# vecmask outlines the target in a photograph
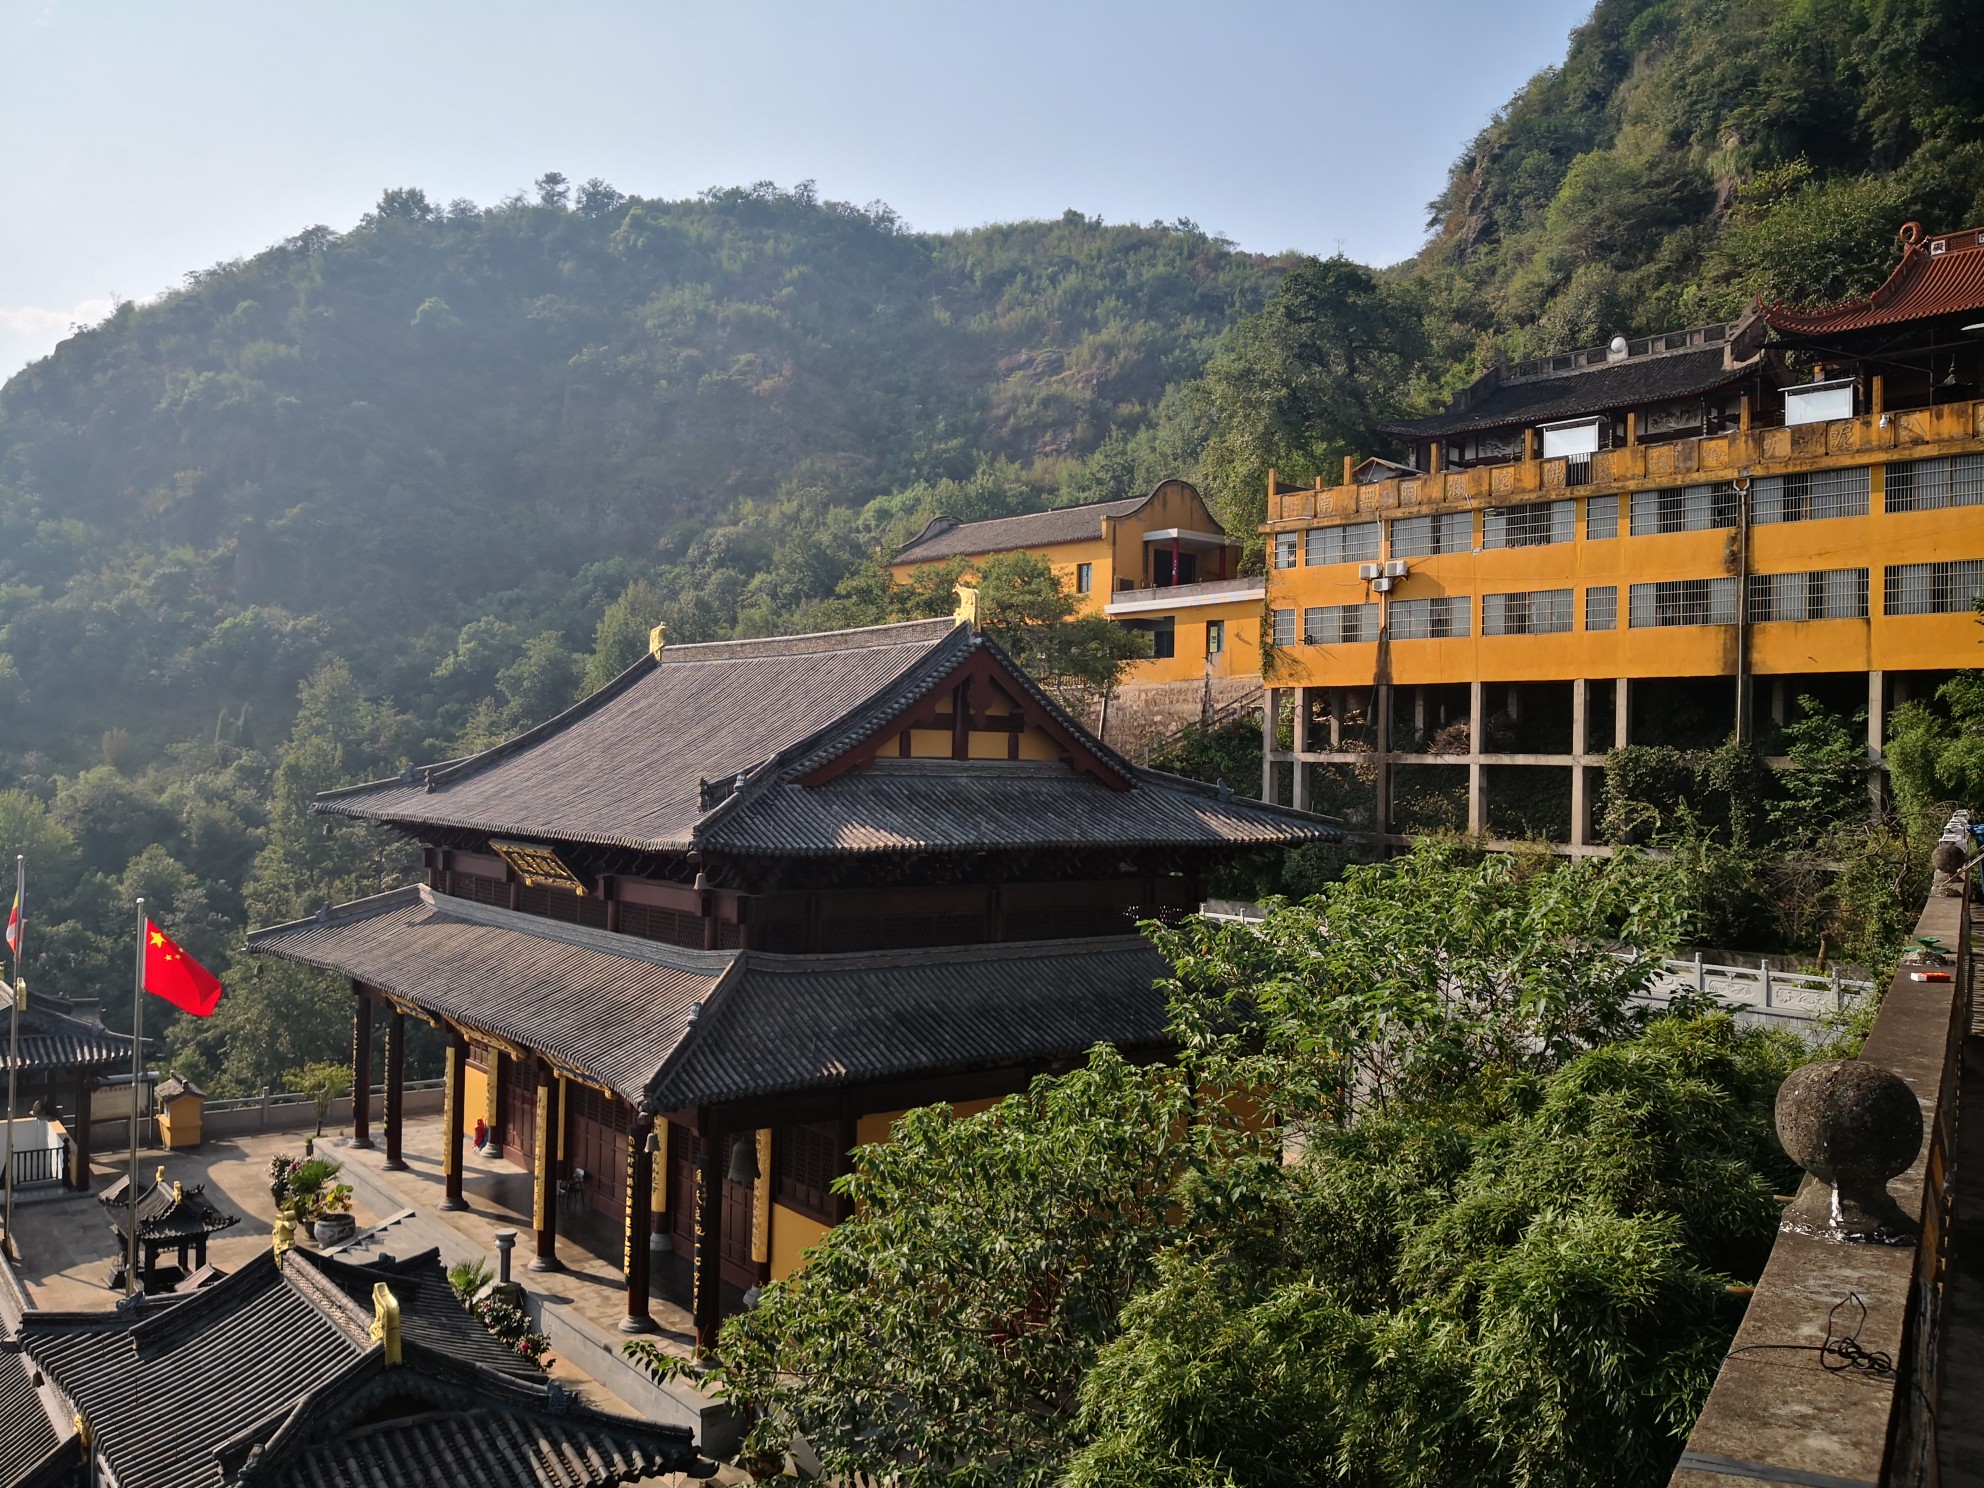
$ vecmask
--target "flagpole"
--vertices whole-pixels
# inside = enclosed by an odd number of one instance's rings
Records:
[[[16,921],[13,954],[14,987],[10,1003],[7,1078],[7,1120],[4,1143],[4,1241],[9,1253],[15,1249],[12,1223],[14,1192],[14,1127],[17,1111],[19,1013],[24,981],[22,974],[22,952],[24,948],[25,916],[24,893],[25,855],[17,853],[17,892],[15,902]]]
[[[133,1047],[133,1075],[131,1093],[130,1139],[130,1167],[127,1199],[129,1225],[126,1290],[128,1296],[136,1295],[138,1288],[138,1157],[139,1141],[138,1118],[138,1093],[143,1070],[142,1035],[146,930],[145,899],[141,896],[136,899],[137,931],[134,976]]]

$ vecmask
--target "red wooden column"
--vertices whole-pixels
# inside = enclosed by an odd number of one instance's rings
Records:
[[[698,1356],[714,1353],[721,1316],[721,1272],[723,1197],[728,1134],[712,1128],[707,1121],[700,1121],[700,1141],[695,1173],[695,1253],[693,1259],[692,1313]]]
[[[370,1132],[371,1056],[371,1000],[363,988],[354,983],[354,1026],[352,1067],[353,1133],[352,1144],[354,1148],[371,1149],[374,1145]]]
[[[539,1062],[536,1073],[537,1085],[536,1093],[533,1212],[536,1252],[528,1267],[531,1271],[546,1272],[565,1269],[556,1254],[558,1149],[562,1124],[559,1083],[547,1064]]]
[[[655,1330],[650,1310],[650,1231],[652,1219],[653,1155],[649,1147],[655,1132],[655,1117],[643,1111],[629,1134],[625,1231],[623,1269],[627,1285],[626,1314],[619,1324],[620,1332],[643,1333]]]
[[[386,1153],[384,1168],[393,1171],[406,1171],[402,1150],[404,1102],[405,1015],[395,1006],[389,1016],[386,1062],[385,1121]]]
[[[444,1094],[444,1130],[442,1160],[444,1179],[444,1198],[440,1207],[448,1212],[468,1209],[463,1196],[466,1075],[468,1056],[467,1040],[458,1029],[450,1028],[448,1032]]]

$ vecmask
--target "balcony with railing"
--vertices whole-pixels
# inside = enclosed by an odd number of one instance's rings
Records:
[[[1262,600],[1265,596],[1265,579],[1260,574],[1174,585],[1117,590],[1105,606],[1105,614],[1113,618],[1157,612],[1166,612],[1209,605]]]
[[[1754,423],[1748,428],[1658,442],[1638,442],[1568,457],[1523,459],[1353,485],[1273,490],[1268,501],[1268,524],[1366,516],[1414,508],[1482,506],[1569,493],[1592,494],[1664,484],[1692,484],[1734,479],[1761,471],[1810,468],[1855,461],[1874,462],[1972,450],[1984,442],[1984,400],[1963,400],[1796,425]]]

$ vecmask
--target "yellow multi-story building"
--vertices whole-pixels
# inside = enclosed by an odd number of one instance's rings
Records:
[[[1775,306],[1733,322],[1494,368],[1440,415],[1387,429],[1411,453],[1406,467],[1369,461],[1332,488],[1269,484],[1264,799],[1330,811],[1385,837],[1446,826],[1496,839],[1544,833],[1578,851],[1593,850],[1594,772],[1618,742],[1713,743],[1734,733],[1764,746],[1801,695],[1865,717],[1874,788],[1888,710],[1981,658],[1975,606],[1984,571],[1984,232],[1927,237],[1910,225],[1900,266],[1870,299],[1814,312]]]
[[[1237,574],[1239,548],[1211,513],[1197,489],[1186,481],[1168,478],[1146,495],[974,522],[937,517],[892,559],[891,572],[898,583],[934,562],[1026,551],[1047,561],[1087,614],[1101,614],[1151,635],[1153,656],[1134,664],[1125,679],[1109,732],[1115,737],[1130,719],[1160,723],[1251,700],[1261,688],[1261,617],[1266,580]]]

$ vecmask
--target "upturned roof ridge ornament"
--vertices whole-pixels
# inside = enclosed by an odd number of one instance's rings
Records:
[[[661,660],[666,643],[667,633],[667,624],[663,622],[655,625],[651,630],[649,636],[649,654],[657,661]]]
[[[957,604],[953,618],[955,622],[977,630],[980,624],[980,590],[961,582],[955,586],[954,592],[957,598]]]

